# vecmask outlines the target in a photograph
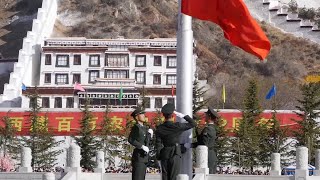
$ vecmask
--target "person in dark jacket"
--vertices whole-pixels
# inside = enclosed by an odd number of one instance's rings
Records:
[[[216,129],[215,124],[220,116],[218,114],[213,108],[209,107],[207,112],[206,113],[206,120],[207,124],[206,125],[199,135],[197,135],[197,142],[192,144],[193,149],[199,145],[204,145],[208,147],[208,162],[209,174],[214,174],[216,173],[217,163],[217,156],[215,147],[216,143]]]
[[[128,142],[135,147],[132,157],[131,162],[132,160],[132,180],[144,180],[145,178],[147,165],[149,157],[149,142],[153,135],[153,133],[152,129],[148,129],[145,125],[144,127],[145,117],[144,112],[143,110],[138,108],[130,115],[136,120],[136,124],[133,126],[129,135]]]
[[[183,132],[192,128],[196,126],[195,121],[190,117],[181,113],[174,111],[175,108],[173,104],[167,104],[162,107],[161,111],[165,119],[165,122],[157,127],[155,134],[156,134],[156,139],[157,159],[161,161],[162,180],[176,180],[177,176],[180,171],[181,155],[180,137]],[[184,118],[188,123],[173,122],[172,120],[173,114],[181,118]]]

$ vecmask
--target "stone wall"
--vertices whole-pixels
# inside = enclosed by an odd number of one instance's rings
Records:
[[[22,93],[21,86],[23,82],[26,86],[33,86],[37,84],[39,80],[40,58],[41,45],[43,44],[45,38],[50,37],[54,26],[57,14],[57,0],[43,0],[42,7],[38,9],[37,18],[33,20],[32,31],[27,31],[27,36],[23,39],[23,43],[22,47],[19,51],[18,61],[14,65],[13,71],[10,75],[10,79],[8,84],[5,84],[3,93],[0,97],[0,108],[2,103],[7,102],[5,103],[7,107],[11,107],[9,102],[21,97]],[[16,102],[10,102],[14,104]]]
[[[246,4],[252,15],[260,21],[264,21],[280,29],[284,32],[290,33],[294,35],[299,37],[303,37],[309,39],[314,42],[320,43],[320,29],[313,23],[309,21],[304,21],[298,18],[297,14],[293,14],[288,12],[288,8],[287,1],[285,0],[280,1],[276,0],[244,0]],[[314,7],[316,10],[320,5],[320,1],[318,2],[315,0],[298,0],[298,6],[303,7],[307,4],[309,4],[305,7]]]

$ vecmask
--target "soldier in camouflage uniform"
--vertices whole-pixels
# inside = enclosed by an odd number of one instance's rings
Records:
[[[149,157],[149,142],[152,137],[153,133],[152,129],[148,129],[144,124],[145,120],[144,112],[143,110],[138,108],[130,115],[136,120],[136,124],[132,127],[128,140],[129,143],[135,147],[132,157],[131,162],[132,160],[132,180],[144,180],[145,178],[147,165]]]

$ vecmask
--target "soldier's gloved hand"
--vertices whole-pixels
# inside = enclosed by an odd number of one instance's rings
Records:
[[[153,130],[152,129],[148,129],[148,133],[149,133],[152,139],[153,136]]]
[[[185,142],[184,147],[188,149],[191,148],[191,143],[186,143]]]
[[[184,118],[185,115],[179,112],[175,111],[172,113],[177,114],[175,115],[181,118]]]
[[[147,153],[149,153],[149,148],[146,146],[142,145],[142,150],[143,150]]]

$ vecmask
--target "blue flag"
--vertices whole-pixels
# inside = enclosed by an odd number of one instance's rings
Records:
[[[27,88],[23,82],[21,87],[22,91],[25,91]]]
[[[273,85],[266,96],[267,101],[268,100],[272,98],[272,97],[276,95],[276,87],[277,86]]]

